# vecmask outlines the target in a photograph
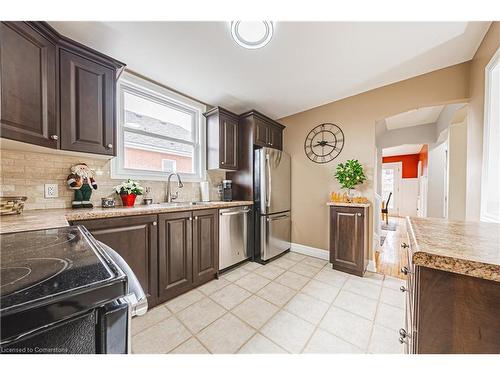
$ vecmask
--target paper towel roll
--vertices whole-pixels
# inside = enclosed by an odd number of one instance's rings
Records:
[[[209,186],[209,182],[207,181],[202,181],[201,183],[200,181],[201,199],[203,202],[207,202],[210,201]]]

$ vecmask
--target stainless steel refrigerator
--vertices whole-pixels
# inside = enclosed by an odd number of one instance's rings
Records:
[[[255,220],[255,245],[257,258],[266,261],[290,249],[291,234],[291,158],[287,153],[271,148],[262,148],[254,151],[254,178]]]

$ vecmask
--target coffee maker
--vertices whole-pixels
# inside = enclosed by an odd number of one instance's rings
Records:
[[[223,180],[222,183],[222,200],[227,202],[232,201],[232,180]]]

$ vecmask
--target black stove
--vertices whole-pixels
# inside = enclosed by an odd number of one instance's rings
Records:
[[[127,289],[127,278],[83,226],[74,226],[0,235],[0,298],[1,340],[2,344],[44,326],[50,325],[85,313],[124,296]]]

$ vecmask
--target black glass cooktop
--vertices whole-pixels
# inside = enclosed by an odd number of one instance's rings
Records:
[[[75,226],[0,235],[0,311],[4,312],[9,309],[30,303],[72,292],[76,292],[85,287],[101,283],[111,279],[116,276],[105,260],[86,230],[81,227]]]

